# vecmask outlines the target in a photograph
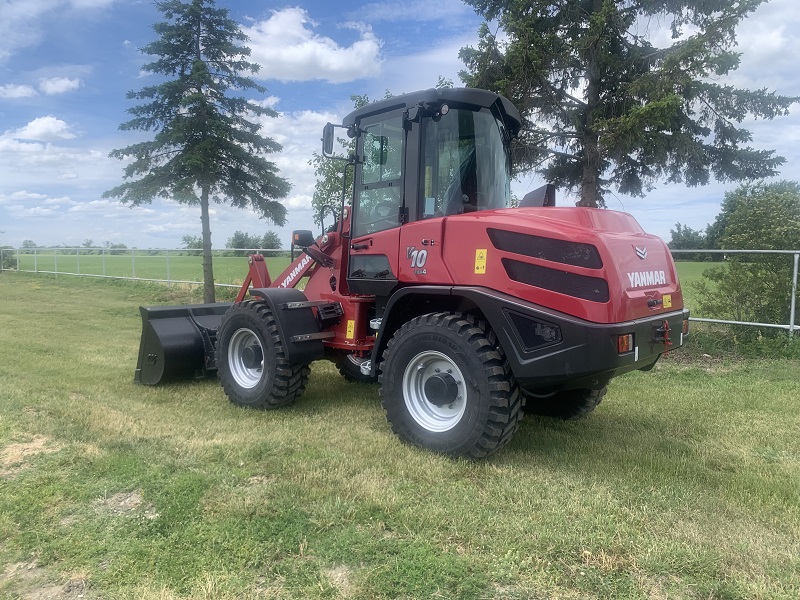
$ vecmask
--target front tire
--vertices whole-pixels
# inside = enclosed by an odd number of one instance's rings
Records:
[[[273,314],[265,301],[246,301],[233,305],[224,315],[218,330],[217,358],[218,376],[228,398],[237,405],[266,409],[275,409],[292,403],[304,393],[310,371],[307,365],[293,365],[288,362]]]
[[[521,398],[518,387],[495,335],[484,322],[467,315],[446,313],[430,313],[416,318],[403,325],[393,336],[384,352],[379,379],[382,404],[393,431],[403,440],[416,446],[452,456],[474,459],[485,457],[499,450],[511,439],[521,420]]]

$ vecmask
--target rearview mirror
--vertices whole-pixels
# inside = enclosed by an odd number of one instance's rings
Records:
[[[324,156],[330,156],[333,154],[334,132],[334,127],[332,123],[327,123],[323,129],[323,136],[322,140],[323,144],[322,148],[322,152]]]

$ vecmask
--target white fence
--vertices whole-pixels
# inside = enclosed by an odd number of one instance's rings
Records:
[[[25,272],[144,281],[172,284],[202,285],[202,266],[196,279],[186,277],[185,257],[194,256],[196,262],[202,250],[186,249],[159,249],[79,248],[37,248],[0,249],[0,270],[14,270]],[[752,254],[780,254],[793,258],[792,290],[788,324],[764,323],[693,317],[691,321],[785,329],[792,333],[800,328],[796,319],[798,279],[798,267],[800,263],[800,250],[672,250],[673,254]],[[258,252],[270,257],[284,256],[289,252],[281,249],[243,249],[225,248],[214,250],[215,266],[219,264],[219,259],[254,252]],[[151,267],[154,258],[161,258],[162,266],[158,267],[159,275],[151,275],[157,271]],[[129,262],[131,272],[119,273],[121,261]],[[245,274],[244,267],[241,263],[236,266],[237,277],[242,280]],[[215,283],[217,287],[238,288],[238,283]]]
[[[202,249],[150,249],[63,247],[54,248],[35,247],[29,248],[0,249],[0,270],[11,270],[22,272],[140,281],[173,284],[202,285]],[[252,253],[259,253],[269,257],[288,255],[289,251],[281,249],[241,248],[212,249],[216,268],[220,258],[240,258]],[[237,266],[237,276],[242,280],[246,274],[246,263],[240,262]],[[238,288],[240,284],[228,283],[219,283],[215,281],[215,287]],[[191,256],[196,264],[188,271],[184,260]],[[191,270],[193,279],[185,276]],[[153,262],[159,263],[153,268]]]
[[[671,250],[672,254],[720,254],[724,256],[733,254],[756,255],[784,255],[793,257],[792,282],[792,289],[789,310],[789,324],[764,323],[715,319],[691,317],[690,320],[695,321],[735,325],[756,326],[788,330],[791,335],[795,330],[800,329],[796,324],[796,317],[798,281],[798,268],[800,264],[800,250],[690,250]]]

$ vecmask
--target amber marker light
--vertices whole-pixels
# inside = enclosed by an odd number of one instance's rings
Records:
[[[634,337],[632,333],[627,334],[619,335],[617,339],[617,349],[619,354],[622,354],[632,352],[634,349]]]

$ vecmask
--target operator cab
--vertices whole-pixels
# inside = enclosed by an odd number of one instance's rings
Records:
[[[509,206],[511,173],[510,142],[520,129],[520,114],[507,99],[487,91],[467,88],[438,90],[434,89],[387,99],[355,110],[343,119],[343,125],[356,140],[354,184],[351,219],[348,282],[351,292],[387,296],[398,284],[400,229],[405,224]],[[325,137],[331,139],[330,129]]]

